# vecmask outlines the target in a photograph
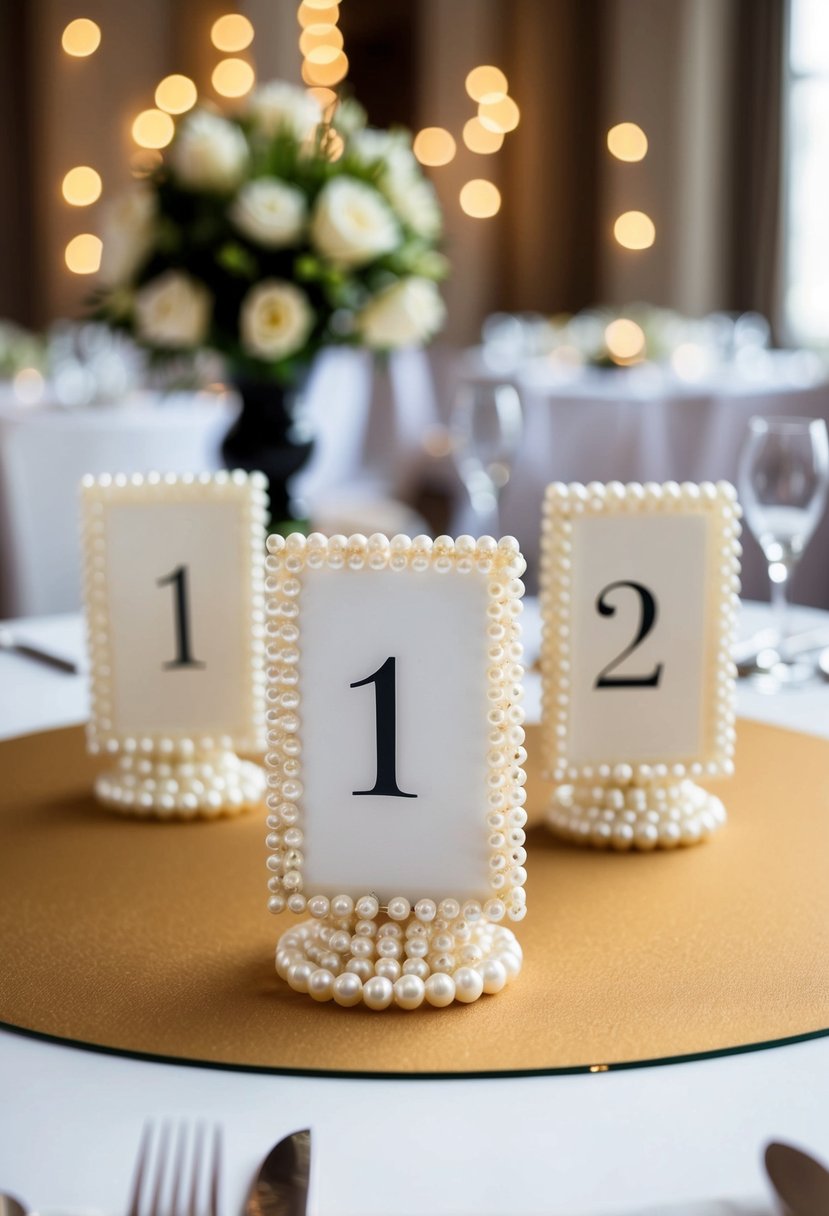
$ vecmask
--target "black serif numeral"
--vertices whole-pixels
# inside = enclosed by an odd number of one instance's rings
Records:
[[[376,746],[376,780],[373,788],[369,790],[353,791],[353,795],[380,795],[413,798],[418,795],[402,792],[398,786],[396,773],[396,659],[390,656],[372,675],[350,684],[351,689],[374,683],[375,688]]]
[[[171,585],[175,586],[174,604],[176,643],[177,658],[162,664],[164,671],[183,667],[204,668],[205,664],[193,658],[191,651],[188,603],[188,567],[182,564],[168,575],[157,580],[157,586]]]
[[[637,582],[621,580],[611,583],[601,591],[596,601],[596,608],[602,616],[615,616],[616,608],[606,600],[608,595],[618,588],[629,588],[639,596],[641,608],[640,624],[635,638],[626,648],[601,671],[594,686],[596,688],[607,688],[658,687],[663,669],[663,663],[657,664],[652,673],[646,676],[614,676],[610,674],[623,663],[645,639],[656,623],[658,611],[657,602],[653,594],[648,588]]]

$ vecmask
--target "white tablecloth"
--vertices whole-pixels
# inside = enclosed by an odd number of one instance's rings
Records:
[[[256,1167],[277,1138],[305,1126],[313,1127],[315,1164],[310,1210],[323,1216],[458,1216],[607,1214],[723,1196],[764,1199],[760,1149],[771,1137],[802,1143],[825,1157],[829,1152],[829,1038],[713,1060],[591,1075],[451,1081],[376,1081],[274,1076],[141,1062],[33,1040],[0,1030],[0,1188],[18,1193],[41,1210],[123,1212],[143,1120],[148,1117],[188,1117],[222,1121],[227,1149],[222,1194],[224,1216],[235,1216]],[[14,655],[0,653],[0,736],[82,721],[86,711],[84,678],[63,675]],[[740,687],[740,713],[829,736],[829,686],[767,698]],[[15,623],[17,632],[67,655],[81,654],[81,629],[77,618]],[[742,631],[752,632],[767,620],[763,608],[747,607]],[[526,641],[532,651],[538,618],[528,603]],[[529,681],[530,717],[537,713],[538,682]],[[829,620],[825,614],[801,613],[798,626]]]
[[[534,587],[537,568],[541,506],[546,485],[553,481],[730,481],[737,484],[738,458],[750,417],[754,414],[823,417],[829,426],[829,383],[799,384],[790,355],[769,356],[767,380],[756,381],[720,373],[706,384],[694,386],[650,368],[608,370],[588,369],[566,380],[553,374],[543,360],[528,364],[525,368],[500,374],[487,368],[479,351],[471,351],[457,367],[457,377],[507,379],[519,389],[525,414],[525,431],[510,483],[503,494],[502,531],[517,536],[529,564],[528,585]],[[796,601],[829,609],[829,512],[819,526],[792,583]],[[768,580],[765,563],[756,541],[747,533],[744,546],[743,590],[747,597],[768,600]],[[468,518],[463,520],[463,530],[470,530]]]

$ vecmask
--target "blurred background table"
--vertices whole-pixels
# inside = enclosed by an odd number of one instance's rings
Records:
[[[488,365],[479,347],[466,352],[455,368],[456,382],[481,379],[513,383],[519,391],[524,411],[524,432],[520,450],[501,502],[503,531],[518,536],[529,565],[528,583],[534,587],[537,575],[540,512],[545,487],[549,482],[668,481],[738,480],[739,453],[752,415],[829,417],[829,384],[807,359],[805,367],[792,352],[765,352],[763,377],[748,377],[726,371],[694,384],[648,364],[621,369],[586,367],[563,372],[545,359],[530,360],[516,368],[499,371]],[[829,515],[821,521],[793,581],[793,596],[799,602],[829,608]],[[765,561],[753,537],[744,535],[743,593],[751,599],[768,599],[768,579]],[[475,522],[465,506],[457,521],[464,531]]]

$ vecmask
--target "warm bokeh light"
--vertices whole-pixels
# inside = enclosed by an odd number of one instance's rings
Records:
[[[331,0],[303,0],[303,7],[309,10],[317,11],[324,10],[331,7]]]
[[[243,15],[238,13],[224,15],[215,21],[211,29],[211,41],[216,48],[223,52],[236,52],[246,49],[252,42],[254,38],[254,28],[249,19]]]
[[[644,213],[640,211],[626,211],[615,220],[613,232],[616,240],[622,247],[632,250],[643,250],[649,248],[654,244],[655,236],[655,227],[653,221]]]
[[[229,58],[220,61],[214,69],[211,78],[214,90],[223,97],[234,98],[242,97],[249,92],[255,82],[255,74],[251,65],[244,60],[237,58]]]
[[[441,127],[429,127],[421,130],[416,136],[413,143],[413,153],[421,164],[429,166],[439,166],[447,164],[453,159],[456,151],[456,145],[455,140],[449,131]]]
[[[638,162],[644,158],[648,149],[648,140],[643,130],[636,123],[624,122],[613,126],[607,133],[607,147],[611,154],[618,159],[627,162]]]
[[[102,250],[102,242],[100,238],[90,233],[85,233],[76,236],[70,240],[65,249],[65,261],[68,268],[73,274],[96,274],[100,267]]]
[[[155,101],[158,108],[171,114],[182,114],[189,110],[195,105],[197,98],[197,90],[194,81],[185,75],[173,74],[164,78],[158,85],[155,91]]]
[[[494,101],[505,97],[508,90],[508,81],[504,73],[496,67],[489,65],[481,65],[469,72],[466,78],[465,85],[468,95],[474,100],[480,102],[486,100]]]
[[[518,126],[520,119],[520,109],[512,98],[506,96],[497,100],[491,101],[483,101],[479,102],[478,116],[482,125],[490,131],[506,133],[512,131]]]
[[[132,135],[135,142],[141,147],[151,149],[157,149],[165,147],[172,141],[175,129],[173,121],[170,115],[158,109],[153,108],[141,112],[135,119],[132,125]]]
[[[101,194],[102,188],[102,181],[100,175],[92,168],[88,166],[76,166],[65,174],[62,184],[62,192],[64,200],[71,205],[80,207],[90,205],[97,201]]]
[[[474,179],[465,183],[460,192],[460,204],[463,211],[469,216],[475,218],[490,218],[499,212],[501,202],[500,192],[493,183],[485,179]]]
[[[347,74],[349,65],[347,55],[342,51],[335,52],[335,58],[322,61],[316,57],[325,54],[327,48],[318,48],[313,54],[314,58],[306,57],[302,65],[302,79],[306,84],[330,87],[337,84],[344,79]]]
[[[36,405],[42,398],[44,393],[45,383],[42,373],[36,368],[26,367],[19,370],[13,378],[13,388],[16,399],[23,405]]]
[[[641,327],[631,319],[625,318],[618,318],[607,325],[604,336],[609,355],[615,361],[625,363],[637,360],[642,356],[645,348],[645,335]]]
[[[301,27],[306,28],[311,25],[318,24],[336,24],[339,17],[339,5],[330,3],[324,8],[312,8],[303,0],[297,12],[297,19]]]
[[[333,89],[323,87],[313,86],[308,88],[307,92],[317,100],[324,115],[338,103],[338,95]]]
[[[299,41],[299,48],[303,55],[307,56],[317,48],[324,47],[332,48],[336,51],[342,49],[344,42],[342,33],[336,25],[330,24],[310,25],[302,31]]]
[[[101,40],[101,31],[97,23],[87,18],[77,18],[69,23],[63,30],[61,42],[64,51],[74,57],[85,57],[94,53],[99,47]]]
[[[503,132],[490,130],[482,125],[478,117],[473,117],[466,122],[463,129],[463,139],[466,146],[470,151],[480,154],[490,154],[496,152],[501,148],[504,138]]]

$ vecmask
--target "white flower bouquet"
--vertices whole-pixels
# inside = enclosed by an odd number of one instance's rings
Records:
[[[237,114],[227,117],[203,108],[181,118],[162,167],[111,205],[105,227],[99,314],[158,355],[180,354],[208,347],[225,355],[233,375],[272,380],[287,386],[299,380],[318,350],[329,345],[350,343],[380,350],[425,343],[441,326],[445,310],[436,283],[446,272],[446,261],[436,248],[442,222],[436,196],[413,156],[407,132],[367,129],[360,107],[345,101],[330,120],[324,120],[315,98],[304,90],[279,81],[259,87]]]

